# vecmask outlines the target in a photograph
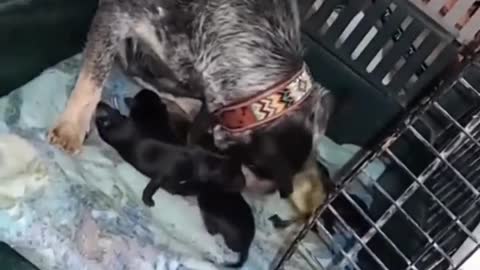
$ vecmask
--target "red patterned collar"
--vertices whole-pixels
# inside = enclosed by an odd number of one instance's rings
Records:
[[[245,101],[224,107],[218,110],[214,113],[220,125],[225,129],[233,133],[250,130],[270,122],[295,109],[309,96],[312,91],[313,79],[305,63],[301,70],[285,81],[275,85],[264,92]]]

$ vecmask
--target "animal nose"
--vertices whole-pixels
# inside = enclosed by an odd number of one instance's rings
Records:
[[[98,122],[99,121],[112,118],[115,114],[115,110],[107,104],[102,102],[97,105],[97,106],[95,114],[95,118]]]
[[[100,102],[97,106],[96,111],[96,115],[95,113],[96,118],[102,118],[107,117],[109,116],[110,106],[102,102]]]
[[[111,114],[111,110],[110,106],[104,103],[99,103],[96,110],[95,115],[95,121],[97,125],[106,126],[108,126],[110,122]]]

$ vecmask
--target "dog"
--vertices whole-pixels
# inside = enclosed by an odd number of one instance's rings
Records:
[[[243,266],[245,262],[248,258],[249,250],[255,234],[255,223],[251,208],[240,192],[226,192],[211,184],[202,185],[202,190],[198,195],[197,199],[203,220],[208,232],[213,235],[219,234],[223,237],[227,247],[239,254],[238,262],[223,264],[227,267],[239,268]]]
[[[211,127],[216,147],[223,149],[236,148],[232,153],[241,153],[246,159],[247,167],[255,177],[267,178],[276,183],[284,199],[292,192],[292,180],[312,151],[312,147],[324,133],[331,110],[332,98],[329,91],[314,81],[303,59],[303,48],[301,43],[300,20],[297,1],[282,0],[100,0],[97,11],[92,22],[85,47],[83,64],[75,86],[66,107],[47,137],[51,143],[72,154],[80,151],[101,95],[102,88],[116,58],[124,68],[136,64],[141,73],[161,74],[146,84],[155,90],[168,92],[174,95],[201,99],[216,123]]]
[[[146,129],[141,129],[141,125],[137,125],[134,119],[124,116],[117,110],[104,103],[100,102],[96,111],[95,120],[100,137],[117,151],[123,159],[129,163],[140,172],[151,179],[142,194],[142,200],[148,206],[154,206],[153,195],[160,187],[170,193],[180,195],[195,195],[203,183],[214,183],[228,190],[241,190],[245,184],[245,180],[241,171],[241,163],[226,157],[209,152],[199,147],[189,147],[163,143],[156,138],[148,137],[156,132],[151,130],[151,125]],[[160,106],[160,111],[165,113],[165,108]],[[137,115],[131,112],[132,116]],[[133,104],[132,109],[136,108]]]

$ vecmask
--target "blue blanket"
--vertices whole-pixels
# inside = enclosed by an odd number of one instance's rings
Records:
[[[82,153],[75,157],[68,156],[45,142],[46,132],[63,109],[78,74],[81,56],[75,56],[47,70],[34,80],[0,100],[0,240],[9,244],[42,269],[218,269],[214,262],[236,261],[237,257],[226,248],[221,237],[209,235],[205,230],[195,200],[169,194],[160,190],[155,196],[156,207],[146,208],[141,201],[141,193],[148,180],[119,157],[114,150],[100,140],[95,134],[88,139]],[[246,195],[256,218],[257,231],[245,269],[268,269],[278,252],[287,245],[298,228],[293,228],[280,232],[273,229],[268,219],[274,213],[287,217],[293,214],[289,204],[276,195],[260,196]],[[309,269],[312,260],[327,266],[331,262],[333,254],[319,240],[309,236],[298,253],[290,260],[288,269]],[[319,159],[334,173],[359,149],[354,146],[341,146],[326,138],[319,147],[320,151]],[[104,99],[124,111],[123,97],[132,95],[139,89],[115,69],[106,87]],[[378,162],[367,169],[367,173],[360,175],[362,185],[350,187],[351,191],[358,194],[369,204],[371,199],[362,191],[384,171],[384,165]]]

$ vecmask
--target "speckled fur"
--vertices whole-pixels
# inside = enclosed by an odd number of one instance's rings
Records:
[[[300,22],[296,1],[280,0],[149,0],[138,1],[134,6],[127,0],[108,0],[112,2],[119,1],[131,18],[131,22],[124,25],[131,25],[138,35],[128,35],[127,42],[120,47],[119,57],[127,73],[153,90],[169,91],[182,96],[205,97],[210,111],[252,96],[287,78],[303,65],[303,48],[301,43]],[[150,34],[156,37],[160,49],[153,48],[138,32],[152,26],[155,31]]]
[[[303,62],[303,52],[300,40],[299,19],[295,1],[281,0],[190,0],[172,0],[165,4],[163,0],[143,0],[139,5],[147,6],[158,5],[157,9],[153,8],[137,9],[128,5],[128,1],[110,0],[123,3],[132,20],[130,24],[137,35],[128,35],[131,46],[122,46],[123,51],[120,55],[125,68],[136,76],[140,76],[132,68],[153,72],[162,65],[162,76],[175,80],[195,91],[203,91],[210,111],[256,94],[285,79],[300,68]],[[161,48],[156,48],[144,38],[146,27],[155,30],[148,34],[153,35]],[[142,62],[152,60],[162,62],[153,67]],[[137,16],[133,16],[137,12],[141,12]],[[123,15],[114,15],[115,18]]]

